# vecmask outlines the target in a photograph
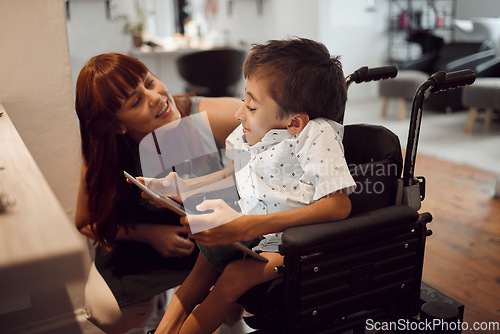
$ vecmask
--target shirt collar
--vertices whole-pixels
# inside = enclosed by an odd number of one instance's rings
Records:
[[[248,144],[244,135],[242,137],[243,141],[248,148],[254,150],[258,151],[259,153],[265,150],[270,147],[275,145],[287,139],[291,139],[293,135],[290,134],[287,129],[273,129],[266,133],[262,139],[254,145],[252,147]]]

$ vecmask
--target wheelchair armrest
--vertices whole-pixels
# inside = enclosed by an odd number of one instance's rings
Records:
[[[417,222],[419,215],[417,211],[407,206],[401,205],[397,205],[375,210],[349,217],[343,220],[325,223],[316,224],[293,227],[288,229],[283,232],[282,241],[280,248],[280,254],[287,256],[301,256],[335,249],[351,244],[362,243],[389,235],[403,232],[413,228]]]

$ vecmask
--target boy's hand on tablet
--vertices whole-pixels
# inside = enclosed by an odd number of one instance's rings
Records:
[[[188,215],[181,219],[181,223],[189,227],[191,232],[190,236],[197,240],[200,237],[204,234],[203,231],[215,228],[230,222],[244,215],[236,211],[221,199],[215,199],[211,200],[205,200],[195,208],[200,211],[211,211],[203,214]],[[238,239],[231,241],[240,241]]]

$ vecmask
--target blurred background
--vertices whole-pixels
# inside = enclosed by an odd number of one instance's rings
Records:
[[[174,64],[173,60],[188,49],[205,49],[215,47],[235,47],[247,50],[252,43],[261,43],[271,39],[278,39],[297,36],[319,40],[327,46],[332,54],[341,55],[346,73],[350,73],[362,65],[379,66],[397,60],[405,60],[417,57],[422,51],[418,43],[401,43],[413,30],[429,31],[447,41],[482,40],[488,37],[483,33],[466,33],[456,25],[456,20],[467,20],[478,17],[495,17],[500,14],[500,2],[493,0],[480,0],[476,3],[465,0],[408,1],[404,0],[356,0],[352,1],[332,0],[303,1],[299,0],[139,0],[99,1],[67,0],[66,4],[68,38],[71,61],[73,83],[82,66],[91,56],[112,50],[132,54],[145,61],[167,84],[174,93],[181,91],[176,68],[168,65]],[[153,42],[160,46],[153,48],[145,45],[139,48],[134,46],[130,31],[126,32],[127,23],[133,25],[141,22],[143,42]],[[350,99],[376,96],[376,86],[367,85],[361,89],[351,92]]]

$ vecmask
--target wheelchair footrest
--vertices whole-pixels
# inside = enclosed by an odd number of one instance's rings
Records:
[[[432,302],[445,302],[450,304],[458,309],[458,319],[463,323],[464,310],[465,306],[460,302],[455,300],[434,288],[422,281],[421,286],[420,301],[421,305]]]

